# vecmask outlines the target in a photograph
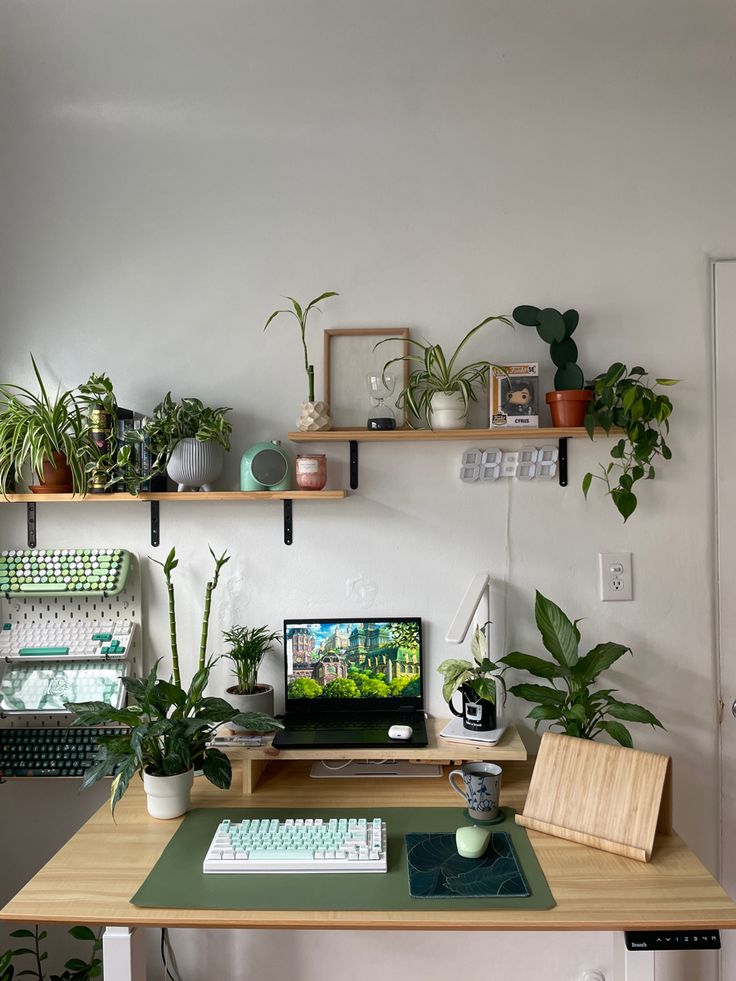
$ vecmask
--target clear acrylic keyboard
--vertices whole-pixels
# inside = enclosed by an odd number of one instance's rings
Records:
[[[209,847],[203,865],[203,873],[343,873],[387,871],[387,835],[385,822],[379,817],[371,819],[362,818],[290,819],[283,821],[267,818],[231,822],[227,819],[220,823]]]
[[[49,712],[65,711],[65,702],[103,701],[116,708],[122,707],[125,694],[121,678],[127,676],[129,666],[127,662],[89,662],[77,661],[66,665],[53,660],[45,663],[16,661],[8,663],[0,684],[0,710],[6,713]]]
[[[62,657],[66,660],[81,659],[117,659],[126,657],[134,636],[135,624],[129,619],[49,619],[21,620],[4,622],[0,631],[0,657],[45,658]]]

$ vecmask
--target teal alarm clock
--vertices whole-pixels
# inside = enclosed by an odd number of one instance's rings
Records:
[[[241,460],[240,485],[242,491],[282,491],[291,489],[291,463],[290,458],[277,439],[273,441],[257,443],[246,451]]]

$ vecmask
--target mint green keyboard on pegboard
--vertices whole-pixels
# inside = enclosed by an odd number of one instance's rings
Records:
[[[10,596],[74,595],[81,596],[114,596],[124,589],[130,566],[130,553],[124,549],[114,548],[76,548],[78,549],[30,550],[13,549],[0,551],[0,593]]]

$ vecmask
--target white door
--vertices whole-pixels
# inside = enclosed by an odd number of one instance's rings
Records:
[[[736,260],[713,263],[716,393],[715,397],[718,570],[718,628],[723,716],[720,735],[721,803],[721,882],[731,897],[736,897],[736,578],[736,577]],[[736,979],[736,938],[733,931],[723,931],[722,936],[723,949],[721,967],[721,981]]]

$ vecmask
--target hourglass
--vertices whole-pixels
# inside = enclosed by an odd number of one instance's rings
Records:
[[[368,374],[366,378],[367,385],[371,400],[371,408],[368,415],[367,426],[368,430],[392,430],[396,428],[396,418],[393,409],[386,403],[386,399],[393,394],[396,384],[396,376],[388,372],[375,371]]]

